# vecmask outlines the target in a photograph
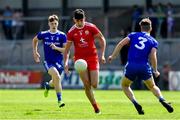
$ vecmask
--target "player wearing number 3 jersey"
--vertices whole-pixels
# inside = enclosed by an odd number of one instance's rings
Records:
[[[125,67],[124,76],[121,83],[122,87],[123,90],[126,95],[131,101],[134,105],[139,114],[144,114],[144,109],[143,111],[142,107],[137,101],[130,86],[135,80],[136,79],[138,79],[137,83],[138,82],[142,82],[139,80],[143,80],[145,84],[159,100],[162,105],[171,113],[173,110],[172,106],[168,103],[167,103],[163,97],[159,88],[155,85],[154,80],[152,75],[154,72],[154,74],[157,78],[160,74],[157,69],[157,58],[156,53],[158,45],[158,43],[150,34],[152,28],[150,19],[146,18],[145,18],[140,21],[141,32],[133,32],[129,34],[126,38],[119,42],[112,54],[108,57],[108,61],[111,62],[117,55],[123,46],[127,44],[130,44],[128,55],[128,61]]]

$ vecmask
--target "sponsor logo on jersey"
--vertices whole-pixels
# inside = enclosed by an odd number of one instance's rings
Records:
[[[51,40],[54,40],[54,36],[51,36]]]
[[[88,29],[87,31],[86,29],[85,34],[88,35],[89,33]]]
[[[57,36],[56,41],[59,41],[59,37],[58,38]]]
[[[87,47],[88,46],[88,42],[86,42],[84,38],[81,37],[80,40],[79,47]]]
[[[45,37],[45,40],[49,40],[49,37]]]

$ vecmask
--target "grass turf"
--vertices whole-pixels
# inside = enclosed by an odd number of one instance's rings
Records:
[[[121,119],[150,119],[154,120],[167,119],[165,120],[174,119],[180,119],[180,92],[172,91],[164,91],[162,92],[166,100],[170,101],[175,109],[173,113],[168,113],[165,109],[152,94],[150,91],[135,91],[135,95],[138,101],[142,106],[145,111],[145,115],[138,115],[133,105],[126,97],[122,91],[118,90],[96,90],[95,93],[96,99],[100,106],[102,113],[101,115],[96,115],[93,110],[83,90],[63,90],[63,100],[67,105],[63,108],[59,110],[54,90],[50,90],[49,96],[45,99],[43,95],[43,90],[26,90],[22,89],[18,90],[6,90],[0,89],[0,120],[11,119],[18,119],[16,120],[24,119],[48,120],[53,119],[76,120],[85,120],[83,119],[92,120]]]

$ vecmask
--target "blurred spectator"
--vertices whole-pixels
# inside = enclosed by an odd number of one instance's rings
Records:
[[[163,38],[167,38],[167,18],[165,18],[162,23],[161,28],[161,32],[160,30],[161,34],[162,39]]]
[[[0,24],[0,40],[4,39],[3,38],[2,36],[4,36],[3,33],[2,29],[3,30],[2,28],[2,24]],[[3,17],[1,11],[0,14],[0,18],[2,21]]]
[[[168,3],[167,6],[167,12],[166,10],[167,18],[167,28],[168,38],[172,37],[173,36],[173,32],[174,22],[173,14],[174,10],[173,12],[173,7],[171,3]]]
[[[157,28],[158,20],[157,22],[157,17],[155,16],[156,14],[154,10],[154,9],[153,5],[152,7],[148,8],[145,14],[145,16],[149,17],[149,19],[150,19],[152,23],[152,27],[151,36],[156,37]]]
[[[128,56],[129,45],[126,45],[122,47],[120,54],[121,61],[121,65],[125,66],[127,62]]]
[[[5,36],[6,39],[11,40],[13,39],[12,28],[12,18],[13,12],[11,8],[9,7],[11,6],[6,6],[4,11],[3,12],[3,16],[4,20],[2,21],[2,25]]]
[[[122,66],[125,66],[127,62],[128,56],[129,45],[124,45],[126,46],[123,46],[121,51],[120,52],[120,58],[121,62],[120,60]],[[125,37],[130,33],[130,31],[122,29],[120,32],[120,37],[124,38]]]
[[[21,10],[16,10],[13,15],[13,19],[14,19],[12,23],[13,29],[14,27],[14,33],[15,31],[14,35],[14,38],[17,40],[25,38],[24,37],[24,22],[21,20],[23,16],[23,14]]]
[[[142,10],[138,5],[134,5],[133,7],[132,20],[132,27],[131,31],[140,31],[139,24],[140,18],[141,20]]]
[[[157,78],[153,72],[153,76],[155,84],[159,87],[160,86],[159,81],[160,83],[160,74]]]
[[[171,71],[171,67],[169,63],[165,63],[163,66],[161,75],[162,79],[162,89],[165,90],[169,90],[169,72]]]
[[[157,18],[158,22],[157,29],[157,37],[162,37],[161,33],[164,34],[162,32],[165,30],[162,30],[162,25],[165,20],[165,19],[164,15],[165,17],[165,12],[162,4],[160,3],[158,3],[156,10]]]

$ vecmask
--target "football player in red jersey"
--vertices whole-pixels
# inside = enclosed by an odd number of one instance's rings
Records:
[[[68,32],[67,36],[67,40],[68,40],[65,48],[64,57],[64,65],[65,71],[67,74],[69,73],[68,68],[68,53],[73,42],[74,46],[74,56],[75,60],[79,59],[83,59],[86,60],[88,66],[86,71],[80,72],[79,73],[81,79],[84,85],[85,92],[94,109],[95,113],[99,114],[100,113],[101,113],[94,96],[93,89],[93,88],[97,88],[99,76],[99,63],[97,51],[94,41],[95,39],[99,40],[100,46],[100,52],[101,50],[100,57],[100,62],[104,64],[106,62],[104,54],[105,54],[105,50],[106,44],[104,36],[102,34],[98,28],[93,24],[85,21],[85,14],[83,10],[81,9],[76,9],[74,12],[73,20],[75,24],[74,24]]]

